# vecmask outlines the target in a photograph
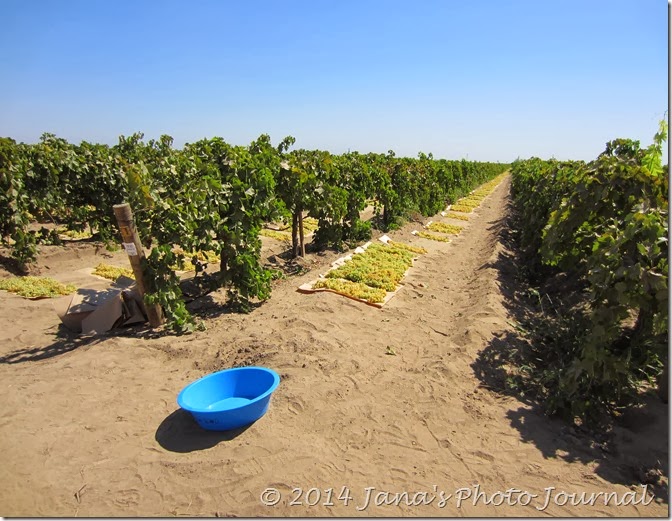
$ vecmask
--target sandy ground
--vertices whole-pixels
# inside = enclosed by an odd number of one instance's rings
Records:
[[[80,340],[62,329],[50,301],[29,301],[0,291],[0,383],[3,393],[0,411],[0,516],[635,516],[668,516],[668,497],[643,500],[637,472],[642,464],[668,460],[668,408],[656,401],[639,420],[617,428],[608,447],[596,443],[558,420],[546,419],[533,405],[493,391],[478,378],[478,354],[514,329],[504,293],[514,282],[515,269],[498,235],[506,209],[509,185],[508,178],[475,212],[463,233],[449,245],[412,236],[413,222],[390,236],[428,248],[405,278],[405,288],[381,310],[329,293],[306,295],[295,292],[300,284],[313,279],[338,255],[310,256],[310,272],[278,282],[269,301],[248,315],[228,314],[207,301],[197,305],[207,317],[207,331],[179,337],[152,335],[135,328],[89,340]],[[176,404],[176,395],[188,382],[217,369],[250,364],[273,367],[282,377],[267,414],[250,427],[227,433],[204,432]],[[86,245],[72,245],[65,255],[60,248],[47,248],[40,260],[41,273],[92,288],[106,285],[80,271],[103,261],[124,265],[125,257]],[[572,505],[571,493],[603,493],[588,504]],[[278,242],[266,241],[265,256],[283,251]],[[605,506],[604,493],[614,494]],[[508,498],[501,494],[515,488]]]

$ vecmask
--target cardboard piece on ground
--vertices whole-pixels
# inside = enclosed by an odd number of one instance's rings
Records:
[[[90,305],[82,302],[83,295],[78,292],[74,295],[70,295],[58,298],[53,301],[53,305],[56,312],[63,324],[69,329],[76,332],[80,332],[82,320],[92,313],[96,305]]]
[[[108,293],[109,297],[104,299],[96,308],[95,310],[82,320],[81,329],[83,334],[98,334],[108,331],[114,327],[116,323],[122,316],[121,292],[113,290]]]
[[[124,315],[130,317],[124,321],[123,325],[131,325],[144,322],[147,320],[144,314],[139,293],[135,289],[132,291],[122,291],[122,300]]]
[[[73,331],[85,334],[98,334],[123,325],[129,325],[145,321],[142,302],[134,280],[123,276],[117,279],[110,289],[102,291],[87,289],[79,289],[75,294],[57,299],[54,303],[55,310],[64,325]]]

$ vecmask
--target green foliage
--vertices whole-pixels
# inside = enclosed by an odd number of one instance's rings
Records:
[[[545,370],[551,373],[545,385],[545,402],[550,411],[587,418],[597,411],[631,403],[643,381],[650,381],[658,374],[667,355],[668,289],[668,180],[661,163],[662,145],[668,133],[664,121],[650,148],[641,149],[639,142],[623,139],[611,141],[599,157],[588,164],[538,160],[518,161],[512,166],[513,194],[521,229],[520,239],[526,254],[538,266],[544,265],[567,272],[572,279],[584,282],[588,292],[583,296],[587,306],[586,320],[579,332],[574,329],[566,344],[575,346],[570,356],[558,358]],[[555,356],[547,351],[546,361]]]
[[[514,162],[511,169],[512,177],[512,183],[511,192],[517,214],[517,223],[521,233],[520,243],[526,268],[529,275],[539,275],[542,268],[541,258],[539,252],[542,243],[543,231],[548,223],[551,210],[559,205],[564,194],[571,194],[572,184],[576,170],[583,166],[584,162],[559,162],[555,160],[545,161],[538,158],[533,158],[528,160]]]
[[[125,184],[113,152],[106,145],[94,145],[84,142],[77,147],[51,134],[44,134],[39,143],[33,145],[17,144],[12,140],[3,138],[0,144],[0,201],[2,224],[1,234],[3,243],[12,248],[13,257],[24,266],[35,260],[38,242],[54,241],[54,235],[43,230],[31,232],[28,227],[34,215],[40,222],[47,220],[55,224],[63,225],[73,232],[82,232],[87,225],[96,231],[99,238],[109,240],[117,234],[111,210],[112,205],[125,197]]]
[[[371,238],[371,223],[360,220],[360,213],[366,208],[368,200],[373,196],[375,188],[369,165],[365,157],[356,152],[341,155],[336,162],[339,175],[337,180],[338,184],[347,194],[345,212],[340,229],[340,239],[352,246],[359,242],[365,241]]]
[[[292,230],[293,256],[300,255],[300,249],[303,245],[299,243],[300,235],[300,218],[306,210],[310,211],[316,207],[316,201],[327,199],[324,195],[328,174],[332,163],[330,154],[326,152],[300,150],[293,151],[283,158],[279,168],[276,172],[276,195],[282,202],[292,219]],[[292,137],[287,143],[293,143]],[[329,206],[323,211],[330,211]],[[318,215],[311,213],[314,217]]]
[[[38,244],[59,242],[57,234],[46,230],[30,231],[33,221],[48,221],[78,234],[88,229],[109,245],[119,236],[112,206],[122,202],[130,202],[141,242],[149,252],[143,270],[149,286],[148,301],[162,305],[170,328],[182,333],[195,327],[185,306],[175,269],[188,264],[187,252],[210,251],[220,259],[218,272],[204,272],[205,261],[195,259],[196,279],[204,291],[226,287],[230,304],[244,311],[269,297],[272,274],[260,264],[260,231],[264,222],[292,218],[294,254],[301,252],[299,226],[305,214],[315,219],[314,246],[343,249],[371,237],[371,223],[360,220],[360,213],[372,202],[377,213],[383,212],[383,227],[390,228],[411,212],[435,214],[451,200],[506,169],[506,165],[439,160],[421,153],[417,159],[395,157],[392,151],[386,155],[350,153],[337,156],[323,151],[289,150],[295,140],[290,136],[274,147],[266,134],[247,146],[232,146],[220,138],[205,139],[176,150],[169,135],[145,142],[143,133],[121,136],[114,147],[83,142],[77,146],[48,133],[35,145],[18,144],[7,138],[0,139],[0,229],[2,244],[11,248],[12,256],[24,266],[35,260]]]
[[[0,138],[0,239],[3,245],[11,246],[13,256],[24,269],[27,264],[35,259],[37,253],[36,236],[27,230],[31,220],[31,194],[26,190],[22,168],[25,161],[26,145],[17,145],[14,140],[6,138]]]
[[[196,263],[197,272],[207,290],[226,286],[230,304],[243,311],[249,310],[254,299],[265,300],[270,296],[271,273],[260,265],[261,242],[258,235],[264,221],[274,215],[274,169],[279,167],[279,159],[267,136],[262,136],[248,147],[232,146],[217,138],[186,145],[182,151],[171,150],[166,142],[150,155],[151,164],[131,170],[136,201],[143,209],[143,217],[137,221],[140,231],[157,242],[147,260],[146,275],[151,281],[150,301],[161,304],[172,327],[179,331],[190,331],[194,325],[182,302],[179,281],[172,268],[184,265],[187,251],[209,251],[219,258],[219,271],[211,275],[201,273],[201,262]]]

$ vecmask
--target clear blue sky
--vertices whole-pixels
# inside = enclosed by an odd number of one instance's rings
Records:
[[[415,156],[421,150],[439,157],[508,162],[518,157],[592,159],[603,150],[606,140],[626,136],[649,144],[668,105],[668,3],[661,0],[197,0],[0,0],[0,135],[35,143],[43,132],[52,132],[75,143],[83,140],[115,144],[119,135],[142,131],[147,139],[172,134],[177,146],[205,137],[221,136],[232,144],[246,144],[264,132],[277,142],[288,134],[297,137],[296,147],[333,151],[385,152],[392,148],[398,155]]]

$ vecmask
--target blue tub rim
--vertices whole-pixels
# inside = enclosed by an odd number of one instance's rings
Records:
[[[177,405],[188,412],[205,413],[205,414],[220,413],[226,411],[233,411],[250,406],[265,399],[275,391],[279,385],[280,381],[279,375],[273,370],[267,367],[255,366],[245,366],[225,369],[208,374],[192,382],[182,389],[178,395],[177,400]],[[256,397],[245,404],[234,408],[217,410],[186,406],[183,400],[183,395],[192,387],[208,379],[213,378],[223,373],[227,373],[250,370],[251,369],[257,369],[271,374],[273,378],[273,382],[267,391]]]

